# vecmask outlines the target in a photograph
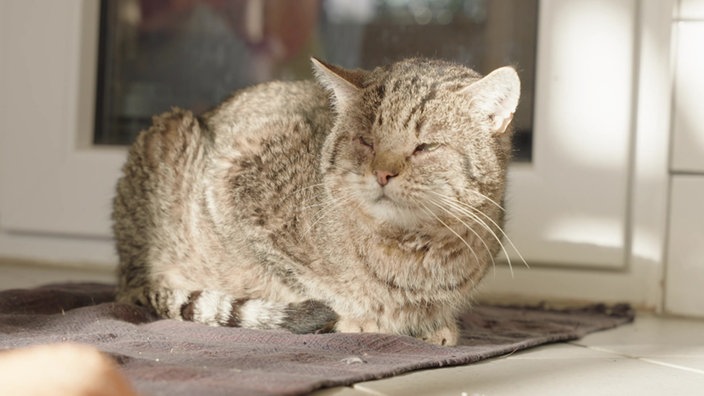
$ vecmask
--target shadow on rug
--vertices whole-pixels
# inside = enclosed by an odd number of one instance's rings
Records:
[[[50,285],[34,289],[0,291],[0,349],[12,349],[32,345],[71,341],[95,346],[114,358],[139,392],[151,395],[227,395],[231,394],[282,395],[306,394],[317,389],[383,378],[415,370],[466,364],[547,343],[576,339],[588,333],[613,327],[632,321],[633,313],[628,305],[592,305],[578,309],[554,310],[544,307],[477,306],[461,317],[462,337],[458,347],[437,347],[409,337],[377,334],[342,334],[296,335],[281,331],[262,331],[233,328],[219,328],[173,320],[158,320],[143,308],[114,303],[114,285],[79,283]]]

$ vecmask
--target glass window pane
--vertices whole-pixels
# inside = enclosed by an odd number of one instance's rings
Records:
[[[497,67],[508,64],[516,66],[522,81],[522,98],[514,122],[516,129],[516,158],[530,161],[533,111],[533,97],[537,32],[537,0],[118,0],[102,0],[99,74],[95,144],[129,144],[139,131],[149,125],[152,116],[177,106],[199,113],[218,103],[236,89],[272,79],[303,79],[311,77],[310,56],[314,55],[341,66],[370,68],[406,57],[421,56],[455,60],[485,74]]]

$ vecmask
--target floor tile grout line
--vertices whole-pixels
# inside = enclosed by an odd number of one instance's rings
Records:
[[[603,353],[606,353],[616,355],[623,357],[632,358],[636,358],[610,349],[589,345],[579,343],[579,341],[575,341],[573,342],[568,342],[569,345],[571,345]]]
[[[571,345],[577,346],[594,351],[611,355],[618,357],[636,360],[641,359],[641,356],[636,356],[606,348],[602,347],[580,344],[576,342],[570,342]]]
[[[368,388],[364,386],[364,383],[357,383],[359,384],[354,384],[352,387],[353,389],[370,395],[377,396],[389,396],[385,393],[384,393]]]
[[[642,357],[637,359],[648,363],[666,367],[690,372],[702,375],[704,375],[704,370],[697,369],[689,367],[671,363],[665,362],[651,358]]]
[[[586,348],[595,351],[614,355],[625,358],[632,359],[636,360],[641,358],[641,356],[632,355],[630,354],[621,352],[606,348],[597,346],[584,345],[580,345]]]
[[[615,355],[624,358],[636,360],[651,364],[653,364],[673,369],[682,370],[698,374],[704,375],[704,370],[689,367],[657,360],[657,358],[650,358],[619,352],[612,350],[600,347],[583,345],[582,344],[570,343],[570,344],[583,347],[589,349],[600,352]]]

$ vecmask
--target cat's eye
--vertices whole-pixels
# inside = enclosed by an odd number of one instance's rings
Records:
[[[364,137],[362,136],[359,137],[359,142],[363,145],[368,147],[372,149],[374,148],[373,143],[372,143]]]
[[[440,143],[424,143],[417,146],[414,151],[414,154],[416,154],[434,151],[440,147]]]

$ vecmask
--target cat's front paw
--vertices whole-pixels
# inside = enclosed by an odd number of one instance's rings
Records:
[[[337,332],[346,333],[376,332],[380,332],[379,327],[376,320],[372,320],[354,319],[344,318],[346,319],[340,319],[337,323],[335,329]]]
[[[422,339],[425,341],[432,344],[444,346],[453,346],[457,344],[459,337],[459,332],[457,328],[444,327],[432,333],[427,337]]]

